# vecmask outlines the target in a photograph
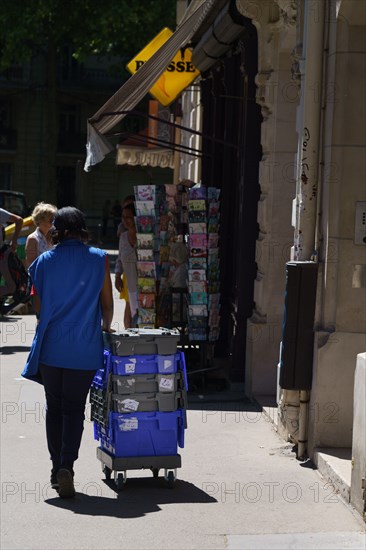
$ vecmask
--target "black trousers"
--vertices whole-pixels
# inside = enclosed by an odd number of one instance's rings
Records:
[[[53,465],[53,472],[61,468],[66,468],[72,470],[74,462],[78,457],[84,424],[85,404],[91,384],[96,372],[95,370],[84,370],[60,368],[40,364],[39,368],[45,390],[46,400],[46,431],[48,448]]]

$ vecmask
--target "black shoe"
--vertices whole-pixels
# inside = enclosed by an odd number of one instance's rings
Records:
[[[59,483],[57,479],[57,471],[53,471],[52,469],[51,474],[50,480],[51,486],[51,488],[58,490],[59,486]]]
[[[61,498],[73,498],[75,495],[75,491],[72,472],[65,468],[62,468],[58,470],[56,477],[58,484],[58,493]]]

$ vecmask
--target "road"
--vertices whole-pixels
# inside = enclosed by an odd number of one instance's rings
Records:
[[[180,450],[182,464],[174,490],[167,489],[163,478],[154,479],[148,471],[131,471],[124,490],[117,494],[112,483],[104,480],[96,453],[97,443],[93,438],[92,424],[87,417],[79,460],[75,463],[76,499],[60,500],[49,485],[50,462],[46,446],[43,387],[20,377],[34,332],[35,316],[14,316],[1,321],[1,395],[2,405],[1,428],[1,550],[28,549],[256,549],[316,548],[323,549],[365,549],[364,525],[358,515],[335,494],[334,488],[328,484],[310,464],[299,464],[290,445],[279,438],[272,425],[258,407],[243,396],[223,393],[216,402],[200,401],[194,394],[189,399],[188,422],[185,448]],[[122,304],[116,296],[116,320],[122,320]]]

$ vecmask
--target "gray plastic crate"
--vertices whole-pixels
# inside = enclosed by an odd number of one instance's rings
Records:
[[[175,374],[153,374],[131,375],[111,375],[109,387],[111,391],[115,394],[123,395],[139,393],[154,393],[158,392],[165,393],[170,393],[175,392],[184,387],[184,381],[182,371]]]
[[[184,408],[185,405],[182,392],[175,392],[173,393],[150,393],[134,394],[130,396],[124,396],[116,394],[112,394],[112,408],[114,412],[122,413],[151,412],[157,411],[162,412],[170,412],[175,411],[179,408]]]
[[[174,355],[177,351],[177,346],[180,339],[180,334],[178,330],[174,329],[130,329],[115,333],[111,333],[103,332],[104,343],[105,349],[109,350],[112,355],[122,356],[141,355]]]

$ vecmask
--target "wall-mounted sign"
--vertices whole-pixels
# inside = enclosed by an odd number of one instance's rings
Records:
[[[190,84],[195,80],[200,73],[191,62],[192,56],[191,50],[187,48],[182,48],[172,60],[167,67],[165,71],[152,87],[150,90],[151,95],[159,101],[162,105],[167,106]],[[133,74],[164,44],[173,33],[170,29],[165,28],[127,64],[128,70]]]

